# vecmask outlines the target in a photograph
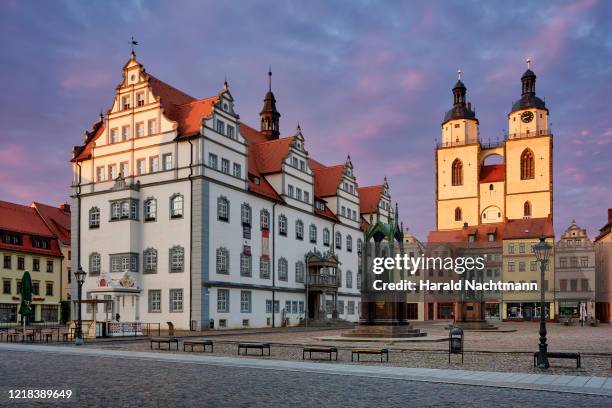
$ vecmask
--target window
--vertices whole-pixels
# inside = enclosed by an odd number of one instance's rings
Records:
[[[152,198],[150,198],[144,201],[144,220],[147,221],[155,221],[156,219],[156,199]]]
[[[148,291],[148,298],[149,312],[152,313],[157,313],[161,312],[161,290],[154,289]]]
[[[252,213],[251,208],[247,203],[243,203],[241,206],[241,221],[243,225],[251,226],[251,214]]]
[[[10,279],[3,279],[3,294],[5,294],[9,295],[13,292],[11,292],[12,288],[12,280]]]
[[[144,122],[139,122],[135,124],[135,136],[138,137],[143,137],[144,135]]]
[[[455,210],[455,221],[461,221],[462,219],[462,211],[460,207],[456,207]]]
[[[297,220],[296,223],[296,239],[303,240],[303,236],[304,232],[303,222],[301,220]]]
[[[144,96],[144,92],[139,92],[136,94],[137,106],[139,107],[144,106],[145,102]]]
[[[117,168],[115,164],[112,164],[108,166],[108,172],[109,180],[114,180],[116,179],[118,175],[117,172]]]
[[[240,274],[241,276],[250,277],[252,276],[252,256],[244,253],[240,253]]]
[[[536,261],[531,261],[530,264],[530,271],[536,271],[536,267],[537,265]]]
[[[236,177],[240,178],[242,174],[241,169],[241,165],[238,163],[233,163],[233,175]]]
[[[519,253],[525,253],[525,245],[524,243],[520,243],[519,246]]]
[[[525,272],[525,262],[521,261],[519,263],[519,272]]]
[[[111,202],[111,221],[123,219],[138,219],[138,201],[133,199],[127,199],[125,200],[115,201]]]
[[[130,127],[128,126],[123,126],[122,129],[122,141],[127,141],[130,137]]]
[[[300,188],[296,188],[296,199],[300,201],[302,200],[302,190]]]
[[[580,260],[580,266],[583,267],[588,267],[588,257],[581,257]]]
[[[166,154],[163,154],[162,158],[163,162],[163,170],[171,170],[173,167],[173,163],[172,154],[170,153]]]
[[[98,207],[92,207],[89,211],[89,228],[99,228],[100,222],[100,211]]]
[[[509,262],[508,265],[508,270],[509,272],[513,272],[514,270],[514,262]]]
[[[130,98],[127,94],[126,96],[122,96],[122,110],[128,110],[130,107]]]
[[[137,171],[137,175],[142,175],[146,173],[145,160],[146,159],[138,159],[136,163]]]
[[[345,314],[344,301],[345,300],[338,300],[338,306],[337,308],[338,314]]]
[[[118,141],[118,129],[116,128],[114,128],[110,130],[109,139],[109,143],[112,144],[117,143]]]
[[[361,289],[362,277],[361,273],[359,272],[358,271],[356,278],[356,287],[357,289]]]
[[[216,270],[218,274],[229,274],[229,251],[225,248],[218,248],[216,251]]]
[[[33,271],[40,271],[40,259],[36,258],[34,258],[32,267]]]
[[[268,299],[266,301],[266,313],[272,313],[272,300]]]
[[[101,266],[101,258],[99,253],[91,253],[89,257],[89,275],[94,276],[98,275],[100,274]]]
[[[267,210],[263,209],[260,213],[260,225],[261,229],[265,229],[265,230],[269,229],[269,220],[270,218],[269,213]]]
[[[531,207],[531,203],[528,201],[527,200],[524,204],[524,217],[530,217],[532,213]]]
[[[216,128],[217,132],[221,134],[225,134],[225,125],[223,121],[219,120],[217,120],[216,124]]]
[[[45,287],[45,296],[53,296],[54,288],[53,282],[46,282]]]
[[[562,292],[566,292],[567,290],[567,280],[563,279],[561,279],[560,282],[560,291]]]
[[[143,253],[143,263],[144,269],[143,273],[157,273],[157,250],[151,248],[147,248]]]
[[[17,269],[20,270],[24,270],[25,268],[25,258],[20,256],[17,259]]]
[[[452,185],[454,186],[458,186],[463,184],[463,177],[462,162],[458,158],[453,161],[452,166]]]
[[[224,173],[229,174],[230,170],[230,163],[228,159],[222,158],[221,165],[221,171]]]
[[[40,282],[38,281],[33,281],[32,284],[32,291],[33,295],[40,296]]]
[[[158,172],[160,169],[159,162],[159,158],[158,156],[154,156],[150,158],[149,159],[149,168],[150,172]]]
[[[171,273],[179,273],[184,271],[184,248],[180,246],[174,246],[169,250],[170,270]]]
[[[581,279],[581,291],[585,292],[588,291],[589,291],[589,280],[587,279]]]
[[[352,236],[348,235],[347,234],[346,241],[346,248],[348,252],[352,252]]]
[[[303,262],[302,261],[298,261],[295,265],[295,281],[298,283],[304,283],[304,273],[305,267]]]
[[[3,267],[6,269],[12,269],[12,257],[9,255],[4,255],[3,260]]]
[[[291,302],[292,301],[289,300],[285,301],[285,312],[286,314],[290,314],[291,312]]]
[[[521,155],[521,167],[520,165],[521,173],[521,179],[524,180],[530,179],[534,179],[535,175],[535,171],[534,158],[533,152],[529,149],[525,149]]]
[[[240,312],[243,313],[251,313],[251,291],[241,291],[241,305]]]
[[[183,310],[183,289],[170,289],[169,293],[170,301],[170,312],[182,312]]]
[[[270,262],[269,258],[265,257],[261,257],[260,260],[260,267],[259,265],[260,273],[260,278],[263,279],[270,279]]]
[[[348,309],[347,312],[348,315],[354,315],[355,313],[355,302],[353,301],[348,301],[347,306],[348,304],[347,309]]]
[[[222,221],[229,222],[229,203],[228,199],[222,196],[218,198],[217,203],[217,214],[218,220]]]
[[[335,248],[337,249],[341,249],[342,245],[342,236],[340,232],[336,232],[335,237]]]
[[[577,267],[578,265],[578,258],[574,256],[570,257],[570,266],[573,267]]]
[[[119,166],[119,176],[120,176],[124,178],[128,176],[129,176],[129,169],[128,162],[121,162]]]
[[[292,185],[288,185],[288,195],[291,197],[295,196],[294,195],[294,187]]]
[[[279,234],[282,235],[286,236],[287,234],[287,220],[286,216],[282,215],[280,215],[278,220],[279,228]]]
[[[311,243],[316,243],[317,241],[317,227],[313,224],[311,224],[309,228],[309,239]]]
[[[352,288],[353,286],[353,276],[351,271],[350,270],[346,272],[346,277],[345,275],[346,281],[346,287],[348,288]]]
[[[235,130],[233,126],[229,125],[227,125],[227,135],[228,137],[233,139],[234,137],[234,132]]]
[[[230,309],[229,300],[229,290],[227,289],[218,289],[217,292],[217,312],[224,313],[228,313]]]
[[[512,243],[508,244],[508,252],[511,254],[515,253],[514,252],[514,245],[515,244]]]
[[[125,253],[121,254],[110,254],[111,272],[123,272],[125,271],[138,272],[138,254],[132,253]]]
[[[286,259],[284,258],[280,258],[278,262],[278,279],[282,281],[288,281],[288,263]]]
[[[360,255],[362,254],[363,246],[363,242],[360,237],[358,240],[357,238],[357,251],[358,255]]]
[[[291,310],[292,314],[297,314],[298,312],[298,302],[296,301],[292,301],[292,308]]]
[[[184,201],[183,196],[179,194],[174,194],[170,199],[170,214],[171,218],[181,218],[183,215]]]
[[[208,165],[208,166],[212,168],[217,169],[218,161],[217,155],[210,153],[209,152]]]
[[[337,282],[337,283],[339,287],[342,286],[342,273],[341,269],[338,268],[336,272]]]
[[[330,244],[330,232],[328,228],[324,228],[323,233],[323,242],[324,246],[329,246]]]
[[[148,135],[152,135],[157,133],[157,124],[155,119],[150,119],[152,120],[148,120]]]
[[[299,301],[298,304],[298,312],[301,314],[305,313],[304,312],[304,301]]]

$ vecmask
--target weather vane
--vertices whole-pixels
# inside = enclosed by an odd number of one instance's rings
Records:
[[[131,51],[134,52],[134,47],[138,45],[138,41],[135,40],[133,36],[131,36],[131,42],[130,40],[131,47]]]
[[[462,79],[461,78],[461,76],[462,72],[461,69],[459,69],[457,70],[458,80]]]
[[[531,58],[527,58],[526,60],[528,68],[529,70],[531,67],[531,62],[532,62]]]

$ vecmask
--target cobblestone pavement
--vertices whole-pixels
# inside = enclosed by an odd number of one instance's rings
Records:
[[[341,407],[450,406],[541,407],[611,406],[612,401],[610,397],[513,389],[407,381],[373,377],[367,378],[355,376],[236,367],[229,367],[140,359],[82,356],[35,352],[0,351],[0,406],[60,406],[115,407],[178,407],[189,406],[218,407],[337,406]],[[74,390],[73,405],[65,401],[53,401],[38,402],[9,400],[7,389],[50,388]]]

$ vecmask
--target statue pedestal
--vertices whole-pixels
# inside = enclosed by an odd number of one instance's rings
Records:
[[[465,331],[476,330],[496,330],[499,328],[492,324],[485,321],[456,321],[452,326],[461,328]]]
[[[363,338],[367,337],[372,338],[398,338],[421,337],[426,336],[428,333],[422,332],[409,324],[405,325],[376,325],[360,324],[353,330],[343,333],[342,332],[342,337],[354,337]]]

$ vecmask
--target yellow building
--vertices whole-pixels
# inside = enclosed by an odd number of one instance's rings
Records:
[[[23,274],[26,270],[30,272],[33,285],[32,305],[35,313],[32,321],[59,322],[61,287],[61,273],[64,261],[57,239],[36,212],[36,208],[0,201],[0,255],[2,259],[0,266],[0,278],[2,282],[2,290],[0,294],[0,324],[17,323],[21,317],[17,314],[21,299],[19,291]]]

